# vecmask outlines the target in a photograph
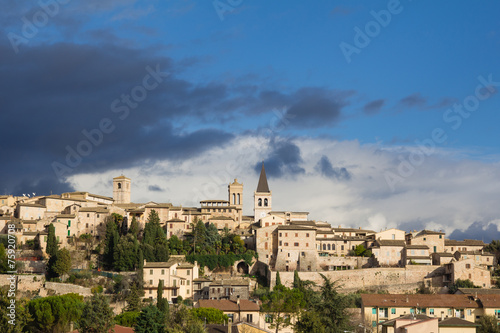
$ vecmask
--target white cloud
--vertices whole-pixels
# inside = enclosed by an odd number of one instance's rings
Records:
[[[425,227],[436,230],[442,229],[449,234],[455,229],[465,229],[476,220],[485,223],[492,221],[497,225],[500,214],[500,207],[497,203],[500,196],[500,179],[499,162],[465,159],[461,152],[438,150],[415,169],[414,173],[396,186],[393,192],[387,183],[383,174],[388,171],[396,172],[401,157],[415,148],[400,147],[394,150],[375,144],[363,145],[356,141],[338,141],[327,139],[300,138],[292,141],[300,148],[305,174],[277,178],[267,177],[273,196],[273,210],[309,211],[312,219],[327,221],[334,225],[369,228],[379,230],[403,225],[407,230]],[[262,137],[242,135],[224,148],[215,148],[190,159],[181,162],[163,161],[123,170],[124,174],[132,179],[132,200],[138,202],[154,201],[159,202],[171,202],[176,205],[195,206],[203,199],[227,199],[227,184],[235,178],[244,183],[244,214],[253,215],[253,195],[259,176],[254,170],[256,163],[266,159],[270,141]],[[76,189],[112,196],[111,179],[120,174],[121,169],[97,175],[76,175],[71,179]],[[334,167],[345,167],[352,175],[351,180],[339,181],[322,177],[314,168],[324,154]],[[148,191],[149,185],[157,185],[166,190],[162,192]]]

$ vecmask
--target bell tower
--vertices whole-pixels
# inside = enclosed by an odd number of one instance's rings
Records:
[[[126,177],[123,175],[113,178],[113,199],[115,200],[115,204],[123,204],[130,203],[131,191],[131,179]]]
[[[264,164],[262,162],[262,167],[258,184],[257,189],[254,193],[254,221],[257,222],[262,218],[268,215],[272,210],[272,193],[269,188],[265,171]]]

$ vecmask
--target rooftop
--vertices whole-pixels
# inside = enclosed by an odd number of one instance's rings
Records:
[[[362,294],[361,297],[363,306],[368,307],[423,307],[440,307],[463,308],[478,308],[479,306],[478,302],[474,301],[469,295],[445,294],[407,294],[409,295],[401,294]],[[492,295],[494,296],[498,296],[498,301],[495,306],[500,306],[500,295]]]
[[[201,299],[197,302],[199,307],[208,308],[214,308],[218,309],[222,311],[260,311],[260,305],[250,300],[239,300],[239,306],[237,301],[225,300],[209,300]]]

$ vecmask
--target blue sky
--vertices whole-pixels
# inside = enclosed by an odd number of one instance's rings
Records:
[[[3,1],[0,17],[0,99],[2,124],[8,124],[0,134],[2,155],[8,157],[1,166],[0,186],[3,193],[56,193],[76,189],[111,195],[110,177],[122,172],[133,178],[135,201],[172,201],[176,204],[197,205],[193,190],[204,197],[224,197],[227,181],[238,176],[247,185],[245,214],[252,214],[252,190],[256,184],[260,162],[264,159],[275,197],[276,209],[309,210],[312,218],[351,226],[443,229],[459,238],[465,233],[494,237],[500,211],[495,201],[500,193],[500,149],[496,125],[499,120],[500,52],[500,4],[495,1],[474,2],[456,1],[425,2],[409,1],[296,1],[280,2],[237,0],[204,1],[72,0],[46,0],[43,4]],[[68,163],[68,152],[84,148],[85,134],[98,127],[103,119],[109,120],[111,129],[90,146],[91,152]],[[148,94],[126,112],[113,110],[112,103],[118,99],[116,107],[127,107],[122,95]],[[152,90],[144,90],[144,79],[156,69],[164,73]],[[433,149],[426,151],[418,144],[431,141]]]

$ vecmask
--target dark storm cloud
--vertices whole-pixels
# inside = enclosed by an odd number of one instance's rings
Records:
[[[314,168],[323,176],[331,179],[340,180],[351,180],[351,174],[346,168],[342,167],[341,168],[337,167],[333,167],[330,161],[327,156],[323,155]]]
[[[382,106],[384,106],[385,102],[386,101],[382,99],[378,99],[365,104],[363,111],[366,114],[370,115],[375,114],[379,112]]]
[[[103,171],[117,167],[130,166],[146,161],[155,161],[161,159],[181,159],[190,157],[212,147],[224,145],[232,139],[233,135],[217,129],[201,129],[182,132],[171,124],[196,114],[201,123],[204,117],[214,117],[202,114],[209,109],[217,110],[217,105],[228,97],[226,86],[210,83],[206,85],[195,84],[175,77],[176,66],[170,58],[154,56],[152,52],[124,48],[112,45],[98,47],[65,43],[26,48],[16,56],[7,45],[0,45],[0,53],[3,57],[0,69],[0,99],[2,103],[0,122],[6,125],[0,133],[3,159],[0,181],[8,192],[19,191],[47,193],[71,190],[71,186],[55,176],[52,166],[54,162],[67,165],[68,146],[75,151],[81,142],[90,140],[81,132],[99,128],[102,119],[108,118],[113,129],[110,133],[95,137],[97,144],[92,145],[90,154],[83,156],[78,165],[65,175],[83,172]],[[123,112],[112,112],[111,104],[118,99],[120,107],[127,105],[119,99],[124,95],[130,95],[132,89],[143,84],[144,77],[158,68],[162,72],[168,72],[156,89],[147,92],[147,97],[133,108],[129,107],[127,116],[122,121]]]
[[[162,192],[166,191],[159,186],[157,185],[152,185],[148,186],[148,188],[149,191],[158,192]]]
[[[492,240],[496,240],[500,239],[500,233],[496,224],[491,223],[487,224],[480,222],[473,222],[467,229],[463,231],[456,229],[449,235],[449,239],[460,240],[469,239],[473,239],[482,240],[486,243],[490,243]]]
[[[293,175],[302,174],[306,171],[299,165],[302,163],[300,148],[291,141],[277,140],[272,140],[271,144],[272,150],[268,157],[264,161],[266,173],[267,176],[278,178],[287,175]],[[255,164],[254,170],[258,173],[260,173],[261,167],[261,162]]]
[[[286,112],[286,116],[292,126],[303,128],[304,127],[316,127],[329,126],[335,124],[340,120],[342,108],[349,104],[347,98],[354,92],[335,92],[320,88],[303,88],[294,93],[290,98],[293,102]]]

